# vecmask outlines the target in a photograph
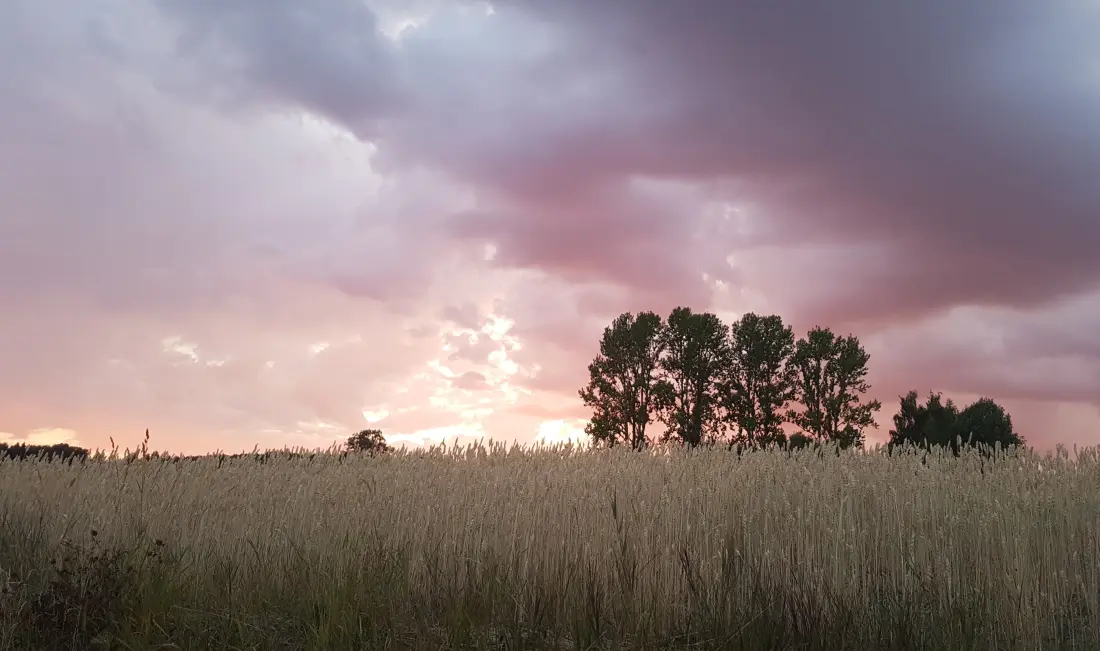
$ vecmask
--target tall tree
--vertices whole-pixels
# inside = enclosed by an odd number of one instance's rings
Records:
[[[736,427],[734,437],[737,442],[755,446],[784,441],[785,437],[782,427],[786,420],[788,404],[794,396],[793,374],[789,363],[795,344],[794,332],[777,315],[761,316],[748,312],[730,326],[731,358],[723,376],[722,399],[728,421]]]
[[[863,396],[870,388],[866,380],[870,356],[855,336],[839,337],[827,328],[816,327],[796,343],[791,362],[794,370],[796,397],[802,408],[789,411],[790,420],[810,435],[823,442],[838,442],[842,447],[861,446],[863,442],[863,430],[875,426],[874,413],[882,407],[878,400],[863,402]]]
[[[931,393],[924,404],[918,403],[918,395],[916,391],[910,391],[906,396],[900,397],[899,412],[893,416],[894,427],[889,433],[889,445],[909,444],[924,445],[948,445],[954,440],[958,432],[958,421],[959,411],[951,399],[944,402],[940,393]]]
[[[693,447],[719,436],[723,425],[719,406],[721,375],[729,360],[729,349],[726,325],[713,313],[694,313],[687,307],[678,307],[671,312],[661,336],[661,347],[664,352],[659,363],[661,379],[658,385],[658,415],[666,427],[666,438],[676,438]]]
[[[589,383],[578,392],[585,405],[593,408],[593,416],[585,430],[595,441],[611,445],[624,443],[641,450],[647,443],[646,430],[657,407],[658,362],[661,354],[663,322],[660,316],[652,312],[641,312],[636,317],[630,313],[621,314],[603,331],[599,353],[589,366]]]

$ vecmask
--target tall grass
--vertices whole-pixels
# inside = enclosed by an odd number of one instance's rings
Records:
[[[557,448],[532,450],[490,445],[371,457],[329,454],[173,461],[117,457],[73,463],[0,461],[0,649],[106,648],[379,649],[1082,649],[1100,649],[1100,456],[1092,448],[1070,456],[1012,452],[991,458],[919,452],[756,451],[739,454],[713,449],[658,454]]]

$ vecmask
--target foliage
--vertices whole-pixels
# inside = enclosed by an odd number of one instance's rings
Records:
[[[794,348],[794,336],[791,327],[784,325],[780,316],[760,316],[754,313],[747,313],[730,327],[730,343],[732,358],[724,373],[723,400],[729,421],[737,426],[735,442],[752,446],[762,446],[783,441],[785,437],[782,426],[786,420],[788,404],[794,396],[793,374],[788,362]]]
[[[64,461],[81,461],[89,457],[89,451],[86,449],[62,443],[47,445],[37,445],[22,443],[10,444],[0,443],[0,458],[15,460],[42,458],[46,460],[58,459]]]
[[[366,429],[356,433],[347,439],[346,446],[347,450],[351,452],[363,452],[368,453],[372,456],[393,451],[392,447],[388,445],[381,430],[375,429]]]
[[[692,447],[719,442],[731,431],[730,449],[762,448],[786,441],[785,424],[791,421],[819,442],[836,442],[845,447],[862,447],[864,429],[875,426],[874,413],[882,406],[877,400],[865,401],[869,357],[855,336],[839,337],[826,328],[815,328],[796,343],[792,330],[778,315],[745,314],[728,329],[715,314],[677,306],[664,323],[654,312],[623,313],[604,330],[598,355],[589,366],[589,382],[578,392],[593,414],[585,430],[595,444],[611,446],[621,443],[640,450],[648,443],[647,426],[655,419],[665,424],[664,440],[678,440]]]
[[[621,314],[604,330],[598,354],[588,368],[590,382],[578,392],[585,405],[593,409],[593,416],[585,430],[596,442],[611,446],[621,443],[636,449],[643,449],[648,441],[646,431],[658,404],[659,361],[663,346],[662,333],[664,325],[661,317],[653,312],[642,312],[636,316],[630,313]]]
[[[676,438],[691,446],[716,439],[722,431],[723,420],[720,408],[722,374],[731,362],[726,325],[713,313],[694,313],[689,308],[679,307],[672,311],[660,336],[660,347],[664,353],[659,361],[660,376],[657,405],[660,416],[667,428],[666,437]]]
[[[942,394],[931,392],[923,405],[918,403],[917,391],[911,391],[900,399],[899,411],[893,417],[894,426],[889,435],[889,444],[893,446],[907,444],[951,447],[956,453],[960,444],[993,446],[998,444],[1003,447],[1023,445],[1024,441],[1015,431],[1010,416],[1000,405],[988,398],[981,398],[960,411],[951,400],[943,401]]]
[[[898,413],[893,416],[894,427],[890,432],[890,445],[915,444],[948,445],[958,435],[958,410],[953,401],[949,400],[944,402],[940,393],[931,392],[925,404],[918,404],[918,392],[910,391],[906,396],[900,397],[900,405]]]
[[[870,388],[866,380],[870,356],[854,336],[840,337],[827,328],[816,327],[796,343],[791,362],[794,372],[796,397],[802,408],[789,411],[789,419],[806,433],[820,441],[836,442],[843,448],[863,446],[863,430],[875,426],[874,413],[882,407],[878,400],[863,402],[862,397]]]
[[[1010,416],[1004,408],[988,397],[983,397],[968,405],[959,415],[959,434],[963,441],[975,445],[993,446],[998,444],[1003,447],[1023,445],[1025,441],[1015,430]]]

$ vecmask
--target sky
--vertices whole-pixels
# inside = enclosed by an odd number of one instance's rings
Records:
[[[380,427],[392,442],[555,441],[577,436],[587,415],[578,396],[603,328],[623,311],[711,310],[730,322],[746,311],[781,314],[800,334],[815,324],[858,335],[871,354],[872,394],[885,402],[870,442],[882,441],[902,392],[936,390],[963,403],[988,395],[1008,408],[1021,434],[1038,448],[1100,442],[1100,1],[971,0],[784,2],[721,0],[308,0],[4,0],[0,10],[0,440],[133,447],[149,428],[152,448],[181,452],[327,446],[364,427]]]

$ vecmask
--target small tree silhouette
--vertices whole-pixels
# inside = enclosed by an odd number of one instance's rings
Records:
[[[367,452],[374,456],[374,455],[393,451],[393,448],[387,444],[381,430],[375,429],[367,429],[356,433],[347,439],[346,446],[347,450],[353,452]]]

